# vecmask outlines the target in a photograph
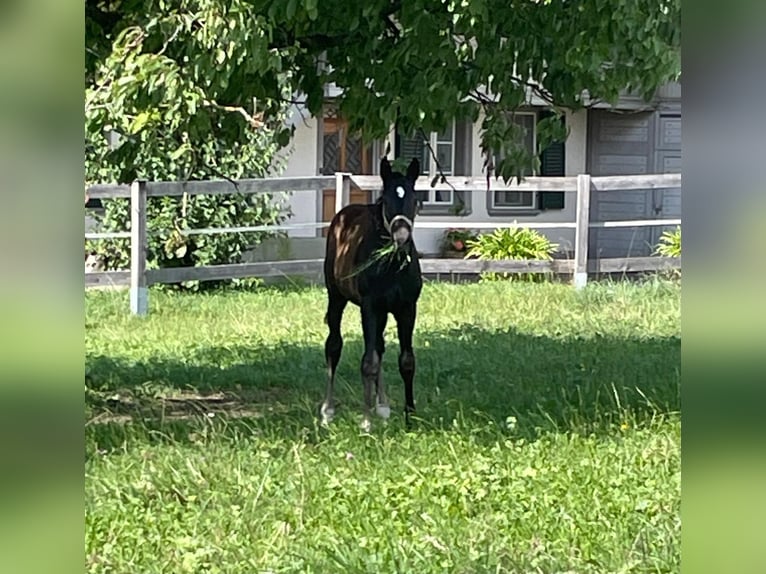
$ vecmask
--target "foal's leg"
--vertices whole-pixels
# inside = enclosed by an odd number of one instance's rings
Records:
[[[385,313],[380,316],[377,326],[377,337],[376,348],[380,361],[376,385],[377,402],[376,403],[376,414],[384,419],[390,418],[390,408],[383,378],[383,371],[382,367],[383,357],[385,350],[384,332],[389,314]]]
[[[364,352],[361,364],[361,372],[364,389],[364,403],[363,418],[360,426],[366,432],[371,431],[371,412],[375,405],[375,386],[378,380],[381,358],[377,348],[378,336],[378,325],[382,319],[370,303],[363,301],[361,306],[362,322],[364,338]]]
[[[406,424],[409,428],[410,422],[410,416],[415,410],[413,387],[413,382],[415,371],[415,359],[413,347],[413,336],[416,314],[416,304],[412,303],[397,310],[395,314],[395,318],[397,322],[397,331],[400,344],[399,367],[400,374],[404,382],[405,390],[405,418]]]
[[[321,407],[322,423],[326,425],[332,421],[335,412],[334,397],[334,382],[336,369],[340,359],[343,343],[341,332],[341,323],[344,310],[348,301],[337,293],[329,292],[328,309],[326,317],[329,333],[325,343],[325,355],[327,367],[327,383],[325,399]]]

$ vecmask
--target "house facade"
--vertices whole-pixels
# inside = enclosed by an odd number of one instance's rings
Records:
[[[439,191],[427,189],[436,169],[424,140],[392,130],[387,139],[363,146],[360,138],[348,133],[345,122],[328,106],[321,117],[311,117],[306,111],[294,106],[291,121],[296,129],[290,145],[283,151],[286,162],[283,176],[304,176],[326,174],[342,171],[363,175],[377,175],[379,159],[388,142],[392,151],[388,159],[419,157],[423,174],[416,187],[423,205],[418,218],[445,223],[445,227],[471,228],[471,222],[570,222],[575,220],[575,196],[571,193],[489,190],[467,192]],[[679,84],[670,83],[660,88],[650,103],[625,94],[614,108],[604,104],[566,114],[565,121],[570,135],[564,143],[552,144],[541,156],[540,176],[575,176],[586,172],[593,176],[674,173],[681,171],[681,89]],[[595,221],[631,219],[680,218],[680,189],[595,193],[591,200],[591,218]],[[429,141],[446,175],[483,177],[483,160],[479,146],[482,116],[476,122],[455,121],[441,133],[429,133]],[[664,227],[591,229],[591,257],[622,257],[650,255]],[[330,220],[334,212],[335,189],[296,192],[291,196],[292,223],[313,223]],[[289,231],[289,246],[281,242],[278,255],[266,244],[256,258],[311,258],[323,256],[325,230],[300,229]],[[536,125],[545,115],[544,103],[531,96],[526,107],[516,114],[516,121],[525,128],[525,144],[533,150],[536,145]],[[416,220],[414,235],[418,250],[430,256],[439,253],[443,229],[418,228]],[[571,254],[574,243],[574,229],[547,229],[539,230],[559,245],[560,256]],[[372,193],[355,190],[351,195],[351,203],[374,201]]]

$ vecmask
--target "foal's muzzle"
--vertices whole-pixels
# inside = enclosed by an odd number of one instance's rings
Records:
[[[389,227],[389,231],[397,247],[401,247],[410,240],[412,233],[412,222],[405,215],[398,215],[391,219]]]

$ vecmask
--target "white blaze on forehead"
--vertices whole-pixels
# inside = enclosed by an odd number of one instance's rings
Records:
[[[399,186],[396,188],[396,192],[399,198],[403,198],[405,194],[405,191],[403,187]]]

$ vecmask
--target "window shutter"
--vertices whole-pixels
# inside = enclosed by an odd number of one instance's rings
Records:
[[[453,174],[460,176],[469,175],[471,171],[470,165],[471,159],[471,145],[473,124],[469,121],[457,120],[455,127],[455,139],[454,143],[455,157],[455,164]]]
[[[552,142],[540,155],[540,175],[551,177],[563,177],[565,174],[565,142]],[[543,210],[556,209],[564,209],[565,192],[539,192],[538,197],[539,209]],[[552,112],[546,111],[542,111],[539,116],[542,119],[553,114]]]
[[[424,152],[424,143],[421,139],[411,138],[402,138],[401,143],[401,152],[398,156],[410,159],[414,157],[418,158],[422,164],[422,159]]]
[[[565,175],[565,165],[564,160],[565,146],[563,142],[554,142],[545,149],[541,154],[541,176],[562,177]]]
[[[418,158],[421,165],[421,173],[428,173],[430,162],[430,154],[426,145],[422,138],[417,136],[413,137],[406,137],[397,133],[395,157],[406,159],[408,163],[412,158]]]

